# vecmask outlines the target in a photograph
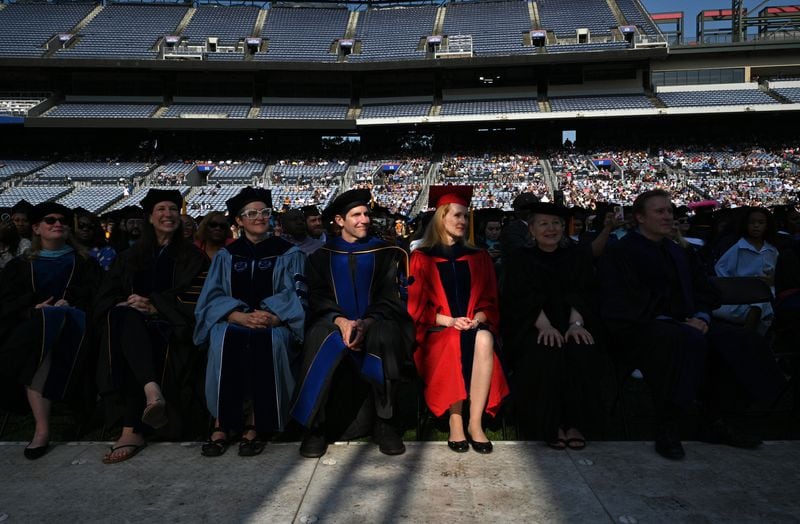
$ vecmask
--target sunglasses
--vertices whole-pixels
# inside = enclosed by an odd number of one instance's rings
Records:
[[[264,208],[260,210],[251,209],[241,213],[240,217],[250,220],[254,220],[261,217],[267,218],[270,216],[271,210],[270,208]]]
[[[64,217],[59,217],[47,216],[42,219],[42,221],[46,223],[48,225],[53,225],[57,222],[63,225],[68,225],[68,220]]]
[[[211,229],[224,229],[228,227],[228,224],[224,222],[208,222],[207,227]]]
[[[89,230],[94,229],[94,225],[91,223],[78,223],[76,228],[83,230]]]

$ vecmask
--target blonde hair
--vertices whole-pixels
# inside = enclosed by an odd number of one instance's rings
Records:
[[[418,248],[431,248],[437,245],[448,245],[448,235],[445,229],[444,222],[444,218],[451,208],[451,204],[446,204],[436,209],[425,231]],[[456,240],[456,243],[461,244],[467,247],[475,247],[466,236]]]

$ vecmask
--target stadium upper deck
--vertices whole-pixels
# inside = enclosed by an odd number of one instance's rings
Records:
[[[343,7],[273,6],[265,10],[250,6],[229,6],[149,5],[145,2],[94,5],[10,4],[0,11],[0,57],[100,60],[187,60],[333,63],[525,55],[546,55],[552,53],[602,51],[611,49],[632,50],[666,46],[665,40],[638,2],[627,0],[619,6],[600,0],[506,0],[496,1],[353,10]]]

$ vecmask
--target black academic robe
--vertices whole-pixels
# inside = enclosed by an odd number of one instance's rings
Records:
[[[733,375],[729,383],[744,386],[751,397],[763,400],[772,400],[784,385],[784,379],[770,357],[764,340],[754,333],[711,320],[710,313],[717,305],[717,297],[706,277],[688,252],[669,240],[653,242],[634,230],[612,246],[600,260],[601,313],[614,340],[610,347],[621,350],[630,364],[641,370],[655,397],[657,409],[668,410],[670,405],[687,406],[695,400],[702,385],[707,393],[722,397],[731,395],[718,393],[722,389],[715,383],[723,375]],[[710,321],[708,333],[704,335],[698,330],[685,324],[685,319],[694,317]]]
[[[118,324],[114,310],[132,294],[148,297],[158,314],[146,320],[148,335],[160,355],[153,355],[158,365],[159,384],[168,404],[170,422],[163,431],[164,435],[176,437],[200,422],[206,417],[203,396],[203,368],[206,356],[193,344],[192,338],[195,321],[194,310],[208,266],[207,256],[192,245],[187,245],[178,253],[173,245],[142,257],[137,247],[121,253],[110,270],[106,273],[95,302],[95,321],[101,331],[97,379],[100,393],[106,396],[119,391],[124,387],[119,339],[124,327]]]
[[[506,284],[503,290],[502,314],[504,331],[504,348],[512,362],[513,372],[511,382],[520,429],[526,438],[539,438],[549,441],[555,440],[559,426],[575,427],[586,433],[596,427],[602,408],[599,395],[599,358],[597,348],[601,335],[592,297],[594,272],[591,252],[579,246],[568,246],[546,253],[535,246],[518,250],[509,262]],[[534,324],[542,310],[552,325],[563,335],[567,330],[572,307],[581,314],[586,328],[595,338],[596,344],[587,346],[568,341],[559,349],[536,343],[539,332]]]
[[[51,367],[43,393],[44,397],[56,400],[64,398],[72,389],[84,383],[88,353],[92,350],[89,330],[92,299],[101,276],[101,270],[94,259],[82,256],[74,251],[54,259],[18,257],[10,261],[0,276],[0,373],[4,386],[4,405],[8,406],[10,385],[28,385],[48,353],[51,359]],[[53,296],[53,303],[61,299],[66,300],[70,306],[35,309],[36,305]]]
[[[309,257],[307,268],[309,291],[309,309],[299,392],[291,415],[306,427],[315,427],[325,422],[328,430],[346,439],[367,433],[375,411],[381,418],[393,417],[394,387],[400,379],[413,373],[412,348],[414,337],[413,324],[400,297],[398,267],[405,259],[404,251],[374,237],[350,244],[337,236]],[[339,315],[352,320],[369,318],[373,323],[365,335],[362,352],[346,349],[335,320]],[[331,410],[324,410],[329,396],[337,398]],[[375,410],[365,407],[368,402],[374,402]],[[363,380],[351,380],[355,376]]]

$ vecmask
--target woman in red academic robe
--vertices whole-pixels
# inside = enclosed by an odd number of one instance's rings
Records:
[[[433,186],[428,201],[437,208],[420,245],[412,254],[410,272],[413,280],[409,287],[409,312],[415,322],[417,348],[415,354],[416,365],[425,383],[425,399],[430,410],[437,417],[449,413],[450,438],[447,445],[456,452],[466,452],[471,442],[474,451],[490,454],[493,445],[484,433],[481,423],[483,412],[495,416],[509,389],[500,362],[495,352],[495,338],[499,323],[497,286],[493,263],[487,252],[476,248],[466,241],[467,210],[473,189],[468,186]],[[462,412],[463,400],[470,400],[466,434]]]

